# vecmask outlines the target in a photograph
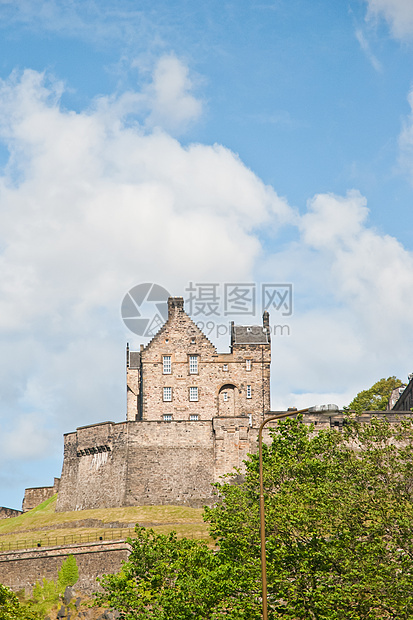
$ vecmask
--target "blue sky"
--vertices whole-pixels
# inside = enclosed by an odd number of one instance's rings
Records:
[[[346,405],[354,394],[383,376],[395,374],[404,379],[411,370],[413,274],[413,172],[412,63],[413,9],[409,0],[308,0],[172,2],[0,0],[0,338],[3,355],[0,364],[0,505],[19,507],[24,487],[50,484],[61,469],[62,435],[80,425],[110,419],[121,421],[125,416],[124,351],[127,339],[136,347],[144,340],[127,331],[119,314],[124,293],[139,282],[158,282],[175,295],[184,294],[189,282],[293,283],[295,312],[287,319],[273,311],[272,322],[289,324],[290,336],[273,338],[272,399],[273,408],[331,402]],[[220,349],[227,350],[227,337],[215,340]]]

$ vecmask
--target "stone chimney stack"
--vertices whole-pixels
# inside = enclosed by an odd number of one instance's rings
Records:
[[[269,315],[268,311],[264,311],[263,316],[263,328],[267,331],[269,342],[271,338],[271,334],[269,320]]]
[[[168,300],[168,319],[172,317],[175,313],[177,311],[183,311],[184,309],[184,302],[183,297],[169,297]]]

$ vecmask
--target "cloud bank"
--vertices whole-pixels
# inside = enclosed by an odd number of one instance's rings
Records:
[[[188,68],[172,55],[162,57],[154,69],[152,83],[138,91],[96,100],[91,108],[78,114],[61,106],[62,84],[30,69],[0,82],[0,137],[9,154],[0,179],[0,332],[3,353],[0,386],[5,398],[0,425],[0,458],[41,458],[45,451],[44,436],[59,442],[61,432],[77,425],[108,418],[123,419],[123,348],[126,338],[119,316],[120,301],[128,288],[142,281],[156,281],[178,295],[190,279],[251,279],[255,262],[262,251],[256,232],[262,227],[275,230],[295,217],[293,210],[241,162],[236,155],[221,145],[193,144],[185,147],[167,131],[180,132],[200,115],[203,104],[192,95]],[[29,450],[21,449],[27,435],[35,438]]]
[[[368,8],[368,19],[376,19],[381,16],[388,22],[394,36],[401,39],[406,38],[410,38],[413,34],[413,3],[409,0],[367,0]]]
[[[238,155],[221,145],[183,144],[177,136],[202,115],[203,102],[194,95],[189,68],[173,55],[165,55],[155,65],[151,83],[123,94],[97,98],[89,108],[77,113],[62,106],[63,84],[31,69],[0,82],[0,139],[4,149],[0,186],[0,387],[3,398],[0,413],[0,460],[4,485],[11,485],[17,475],[25,486],[49,481],[27,479],[29,464],[47,458],[59,463],[62,432],[105,419],[122,420],[125,414],[124,375],[124,345],[131,336],[120,321],[120,304],[126,291],[140,282],[157,282],[178,296],[190,281],[207,282],[293,282],[295,289],[295,313],[289,320],[291,336],[273,338],[273,408],[333,402],[345,405],[358,390],[385,375],[411,370],[404,368],[412,345],[413,257],[395,239],[369,227],[366,199],[353,189],[344,196],[319,194],[309,200],[305,214],[300,214],[242,163]],[[410,120],[404,131],[406,145],[413,134]],[[286,230],[292,240],[281,243]],[[19,474],[8,474],[10,463]],[[275,312],[271,321],[281,321]]]

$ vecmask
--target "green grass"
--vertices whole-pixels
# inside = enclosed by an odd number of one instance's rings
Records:
[[[138,524],[145,527],[151,527],[159,533],[167,533],[173,530],[177,532],[178,536],[200,539],[210,541],[208,533],[208,527],[202,520],[202,509],[198,509],[180,506],[143,506],[100,509],[55,513],[57,494],[32,510],[17,517],[0,520],[0,547],[21,548],[36,546],[39,541],[42,546],[57,544],[66,544],[71,541],[76,542],[85,542],[88,538],[93,541],[101,535],[105,540],[113,537],[118,539],[133,535],[133,530],[105,528],[100,525],[96,527],[86,527],[75,523],[85,519],[97,519],[104,523],[111,523],[115,522],[131,524]]]

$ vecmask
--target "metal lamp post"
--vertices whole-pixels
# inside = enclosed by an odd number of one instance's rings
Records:
[[[307,412],[335,412],[339,410],[338,405],[323,405],[321,406],[310,407],[299,410],[293,410],[280,414],[269,417],[262,422],[259,429],[259,470],[260,492],[260,528],[261,550],[261,565],[262,587],[262,596],[263,620],[268,620],[267,587],[266,564],[265,519],[264,491],[263,474],[262,439],[263,428],[269,422]]]

